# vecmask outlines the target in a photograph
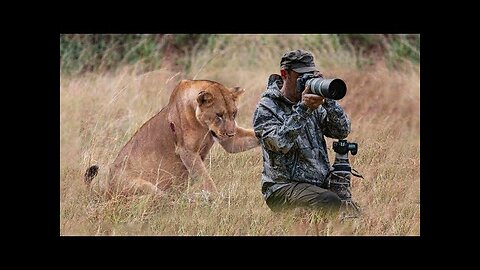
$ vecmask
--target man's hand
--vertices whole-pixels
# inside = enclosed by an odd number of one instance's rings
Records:
[[[312,93],[310,90],[308,84],[305,89],[302,93],[302,102],[308,107],[312,110],[314,110],[324,103],[324,97],[323,97],[319,95],[312,94]]]

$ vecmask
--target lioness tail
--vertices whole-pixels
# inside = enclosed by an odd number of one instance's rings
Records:
[[[84,180],[87,185],[89,185],[95,176],[97,175],[99,167],[96,165],[94,165],[90,167],[86,170]]]

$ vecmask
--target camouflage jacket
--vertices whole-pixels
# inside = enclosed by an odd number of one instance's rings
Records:
[[[331,99],[325,99],[324,104],[312,112],[306,105],[301,102],[295,104],[284,97],[276,83],[269,82],[267,89],[263,94],[254,113],[253,120],[254,131],[261,143],[263,154],[263,170],[261,180],[262,185],[261,189],[265,199],[277,189],[292,181],[311,183],[318,186],[322,186],[331,169],[324,136],[339,139],[345,139],[351,130],[350,120],[338,103]]]

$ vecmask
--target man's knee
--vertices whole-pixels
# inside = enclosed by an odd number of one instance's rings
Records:
[[[340,209],[342,202],[339,196],[335,193],[329,190],[323,189],[313,185],[304,183],[296,183],[294,184],[280,189],[270,195],[266,202],[270,209],[275,212],[288,208],[303,207],[312,207],[316,209]]]
[[[328,200],[330,205],[337,207],[341,207],[340,206],[342,202],[340,198],[336,193],[329,191],[327,196],[327,200]]]
[[[335,193],[331,191],[327,190],[321,194],[315,202],[316,206],[332,209],[339,209],[342,203],[342,202],[339,196]]]

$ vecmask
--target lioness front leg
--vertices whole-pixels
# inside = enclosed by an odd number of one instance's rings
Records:
[[[236,153],[248,150],[253,148],[259,146],[259,141],[255,134],[253,130],[240,127],[236,127],[236,135],[233,137],[219,142],[226,151],[230,153]]]
[[[190,176],[195,180],[201,181],[203,189],[210,192],[214,193],[218,192],[216,186],[208,172],[203,162],[199,153],[186,149],[182,147],[177,147],[176,152],[180,157],[183,163],[187,169]]]

